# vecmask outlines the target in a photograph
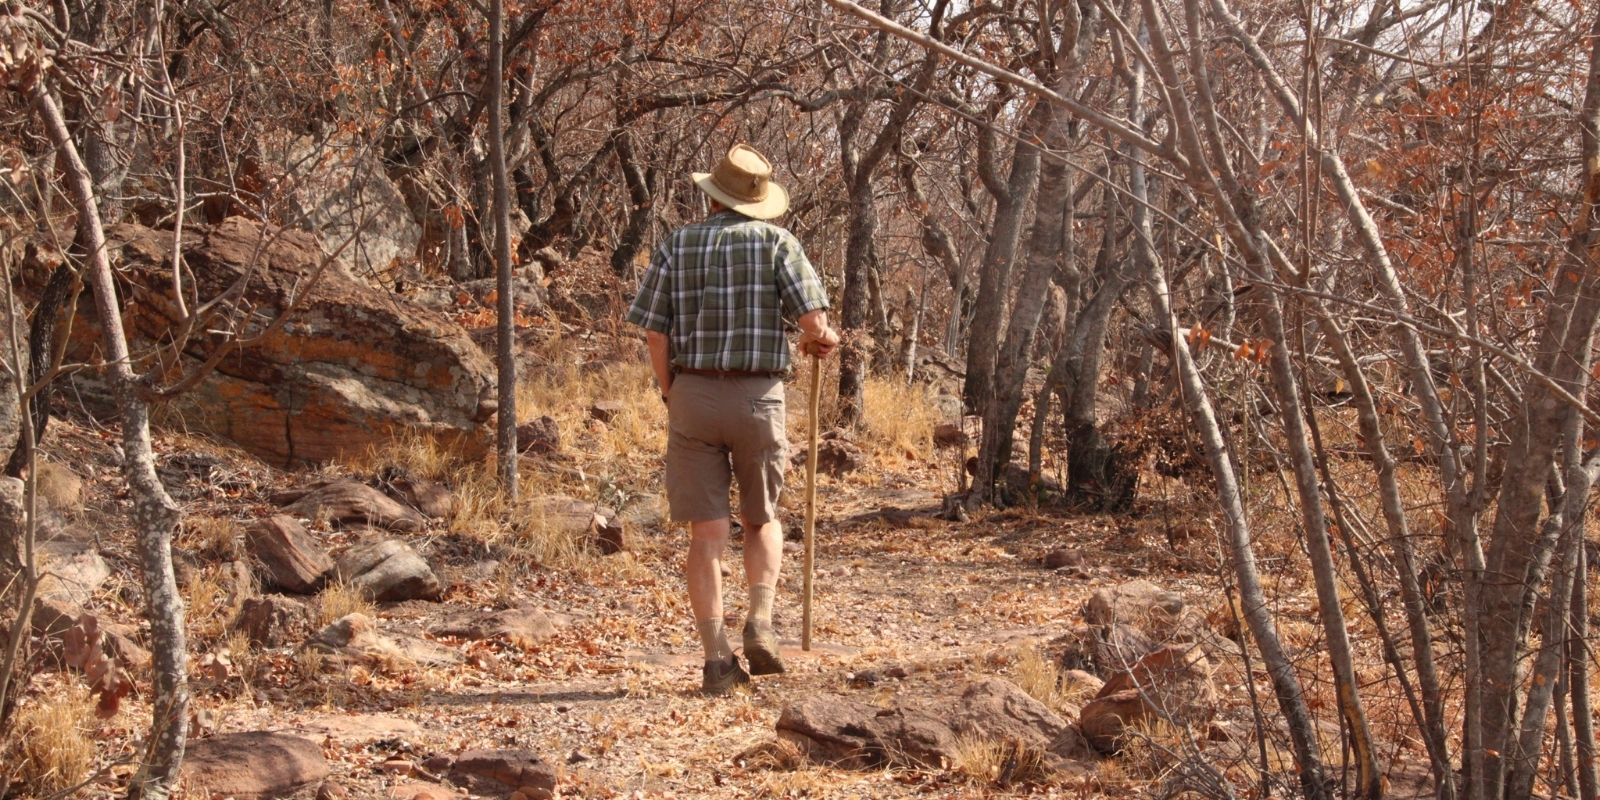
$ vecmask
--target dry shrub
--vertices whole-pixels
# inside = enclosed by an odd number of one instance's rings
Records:
[[[863,390],[863,423],[868,440],[883,449],[901,455],[912,454],[921,459],[931,458],[933,447],[933,431],[939,420],[939,412],[923,386],[889,378],[868,377]]]
[[[352,613],[360,613],[371,618],[375,613],[375,607],[371,601],[358,590],[342,582],[332,582],[324,588],[318,598],[318,619],[319,625],[325,626]]]
[[[96,757],[94,704],[85,688],[72,686],[47,698],[36,697],[34,702],[19,708],[14,719],[13,738],[5,749],[8,776],[18,781],[25,793],[43,796],[62,792],[79,784],[88,776]]]

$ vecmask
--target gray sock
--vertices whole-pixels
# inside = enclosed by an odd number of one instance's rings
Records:
[[[748,619],[768,623],[772,621],[776,587],[767,585],[751,585],[749,589],[749,599],[750,605]]]
[[[706,661],[725,660],[733,652],[725,634],[723,621],[720,617],[715,619],[696,620],[695,624],[703,646]]]

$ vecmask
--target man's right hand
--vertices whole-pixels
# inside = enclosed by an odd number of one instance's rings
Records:
[[[798,345],[801,352],[821,358],[828,358],[838,346],[841,340],[838,332],[831,327],[827,327],[819,334],[813,334],[808,331],[802,333]]]

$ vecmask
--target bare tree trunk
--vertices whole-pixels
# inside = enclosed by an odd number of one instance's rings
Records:
[[[133,501],[133,523],[136,531],[153,648],[153,717],[146,758],[130,784],[130,798],[167,798],[176,786],[186,743],[188,723],[187,651],[183,602],[177,590],[171,552],[172,537],[180,512],[157,477],[149,427],[149,409],[132,368],[92,181],[72,139],[56,102],[43,85],[33,87],[33,101],[50,139],[59,152],[65,180],[78,213],[87,221],[88,244],[87,280],[93,292],[110,374],[121,414],[124,476]]]
[[[1422,697],[1423,717],[1416,720],[1429,754],[1431,769],[1440,800],[1452,800],[1455,795],[1455,784],[1444,719],[1443,695],[1433,653],[1433,634],[1419,581],[1420,567],[1412,541],[1413,537],[1399,486],[1395,460],[1386,443],[1371,388],[1342,329],[1325,309],[1318,305],[1316,309],[1325,336],[1333,345],[1356,407],[1361,440],[1370,458],[1377,482],[1380,505],[1388,529],[1390,546],[1398,558],[1398,576],[1412,648],[1412,656]]]
[[[993,383],[1008,299],[1011,269],[1015,260],[1029,198],[1038,182],[1040,167],[1039,149],[1034,143],[1045,131],[1051,116],[1051,106],[1039,102],[1030,114],[1016,142],[1008,180],[1001,181],[993,164],[992,142],[993,134],[987,131],[980,133],[980,139],[990,144],[980,149],[980,169],[985,177],[984,184],[995,198],[996,208],[980,271],[973,316],[969,328],[966,372],[963,395],[969,413],[985,414],[993,392]]]
[[[1280,417],[1299,496],[1303,535],[1312,567],[1319,612],[1341,709],[1357,762],[1357,797],[1378,798],[1382,793],[1382,777],[1356,680],[1353,657],[1339,593],[1337,567],[1333,557],[1326,514],[1320,490],[1314,458],[1309,447],[1304,418],[1310,411],[1302,406],[1284,328],[1280,297],[1269,293],[1265,304],[1268,332],[1275,342],[1269,357],[1269,371],[1281,411]]]
[[[519,498],[517,435],[517,374],[515,358],[515,312],[513,270],[510,241],[510,209],[509,178],[504,148],[503,93],[504,0],[491,0],[489,10],[490,17],[489,68],[484,84],[488,114],[489,159],[493,185],[494,249],[497,295],[497,365],[498,369],[497,466],[503,494],[512,504]]]
[[[1597,752],[1590,693],[1589,670],[1591,647],[1588,630],[1589,614],[1587,595],[1590,577],[1587,565],[1587,549],[1581,542],[1577,554],[1576,575],[1569,612],[1570,632],[1567,666],[1569,673],[1573,736],[1575,743],[1576,757],[1575,761],[1580,800],[1596,800],[1600,795],[1600,778],[1597,774]]]
[[[1304,795],[1310,800],[1330,800],[1331,795],[1316,745],[1315,724],[1305,703],[1303,690],[1279,639],[1263,589],[1251,541],[1251,531],[1231,459],[1206,388],[1184,338],[1178,330],[1164,273],[1159,267],[1151,271],[1150,296],[1171,347],[1171,355],[1191,422],[1200,436],[1217,485],[1218,499],[1226,524],[1226,543],[1240,594],[1240,602],[1244,619],[1261,653],[1294,746]]]

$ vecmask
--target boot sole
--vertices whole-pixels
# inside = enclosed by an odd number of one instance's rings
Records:
[[[787,671],[781,658],[763,648],[746,646],[744,654],[749,668],[749,674],[754,676],[782,674]]]

